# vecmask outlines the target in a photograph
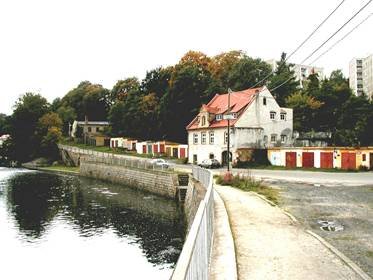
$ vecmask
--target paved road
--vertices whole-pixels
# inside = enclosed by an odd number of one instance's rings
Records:
[[[296,224],[277,207],[273,207],[255,195],[229,187],[217,186],[217,190],[223,199],[227,209],[235,242],[239,279],[313,279],[360,279],[351,269],[313,237],[305,232],[302,227]]]

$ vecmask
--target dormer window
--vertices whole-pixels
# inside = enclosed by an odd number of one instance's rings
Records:
[[[222,114],[217,114],[216,117],[217,122],[218,121],[222,120]]]
[[[264,106],[267,105],[267,101],[265,96],[263,99],[263,104]]]
[[[203,116],[202,115],[201,126],[205,126],[206,124],[206,118],[207,117]]]

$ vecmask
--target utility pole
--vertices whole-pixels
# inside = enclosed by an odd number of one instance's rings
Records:
[[[230,172],[230,95],[232,91],[229,87],[228,89],[228,105],[227,116],[228,114],[227,123],[227,172]]]

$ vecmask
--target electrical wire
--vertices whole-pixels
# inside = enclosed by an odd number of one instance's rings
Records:
[[[358,24],[346,34],[340,39],[331,46],[310,63],[311,65],[315,63],[317,61],[323,56],[336,46],[338,44],[351,34],[354,31],[370,18],[373,14],[373,13],[371,13],[362,21]]]
[[[332,12],[314,29],[308,36],[292,53],[282,62],[283,64],[287,62],[305,43],[315,34],[328,19],[332,16],[345,1],[346,0],[342,0]],[[266,76],[251,87],[250,88],[250,89],[253,88],[265,80],[272,75],[273,75],[273,71]]]
[[[361,12],[370,4],[373,0],[369,0],[366,4],[359,9],[353,16],[340,27],[326,40],[309,55],[300,63],[303,64],[319,50],[328,42],[337,34],[350,22]]]

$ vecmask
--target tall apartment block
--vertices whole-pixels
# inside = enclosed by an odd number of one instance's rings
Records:
[[[373,96],[373,54],[365,58],[355,58],[350,61],[349,68],[349,84],[355,95],[360,96],[364,93],[371,100]]]
[[[300,82],[300,86],[303,87],[303,83],[309,76],[309,75],[317,73],[320,80],[324,78],[324,73],[323,68],[314,66],[297,64],[293,64],[292,70],[294,71],[298,81]],[[271,66],[272,70],[272,71],[276,71],[277,67],[277,61],[273,59],[265,61]]]

